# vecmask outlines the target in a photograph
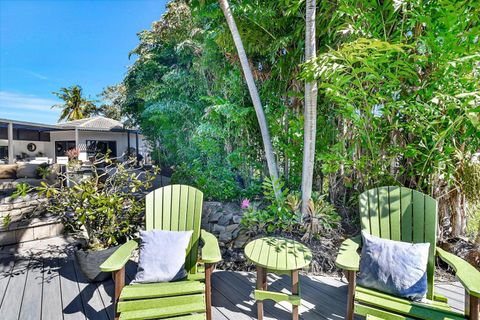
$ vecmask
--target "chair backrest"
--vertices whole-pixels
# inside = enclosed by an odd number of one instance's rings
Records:
[[[433,290],[435,263],[435,256],[437,236],[437,201],[429,196],[417,191],[402,187],[392,187],[390,186],[371,189],[361,194],[359,200],[361,228],[371,234],[382,238],[413,243],[430,243],[430,249],[427,270],[428,288],[427,299],[433,299]]]
[[[156,229],[174,231],[184,231],[193,230],[191,241],[187,250],[185,266],[186,270],[191,273],[196,273],[200,232],[203,198],[203,194],[199,189],[184,185],[170,185],[155,190],[146,195],[146,230]]]

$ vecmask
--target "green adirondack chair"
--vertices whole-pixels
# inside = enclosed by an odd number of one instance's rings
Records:
[[[116,319],[163,319],[190,320],[211,319],[211,275],[215,264],[221,260],[221,255],[217,239],[212,234],[200,229],[203,199],[203,193],[193,187],[182,185],[171,185],[153,191],[146,196],[146,230],[158,229],[162,230],[179,231],[193,230],[191,242],[187,250],[185,267],[189,274],[186,280],[167,283],[132,284],[125,287],[125,265],[130,258],[132,253],[138,246],[138,241],[132,240],[124,244],[111,255],[101,266],[101,270],[105,272],[113,272],[115,287],[114,301],[115,305]],[[199,255],[200,241],[203,245]]]
[[[430,242],[430,251],[427,268],[428,288],[427,298],[429,303],[414,302],[362,287],[356,285],[356,273],[359,269],[360,258],[358,251],[361,245],[361,237],[352,238],[343,242],[336,260],[336,266],[346,271],[348,283],[347,319],[352,320],[354,314],[392,320],[403,319],[479,319],[480,273],[473,266],[454,255],[436,247],[437,215],[437,202],[432,198],[419,192],[404,187],[382,187],[369,190],[361,194],[359,200],[361,224],[361,228],[373,235],[388,239],[414,243]],[[454,312],[448,305],[446,298],[434,293],[434,272],[436,255],[456,270],[456,275],[465,288],[466,296],[465,313]]]

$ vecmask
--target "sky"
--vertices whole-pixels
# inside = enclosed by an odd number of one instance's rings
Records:
[[[95,99],[105,86],[121,83],[128,67],[132,65],[135,58],[128,59],[128,53],[138,45],[137,33],[150,27],[152,22],[158,20],[164,12],[167,0],[55,0],[51,1],[43,0],[0,0],[0,118],[52,124],[58,122],[59,110],[51,110],[51,106],[60,102],[52,93],[63,87],[67,87],[77,84],[83,88],[86,96]]]

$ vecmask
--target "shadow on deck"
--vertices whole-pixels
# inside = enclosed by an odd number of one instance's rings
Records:
[[[24,244],[22,247],[5,247],[0,249],[0,320],[19,319],[43,319],[47,320],[74,319],[113,319],[113,311],[112,300],[114,285],[112,280],[94,284],[88,283],[80,271],[71,254],[71,249],[61,237]],[[247,272],[219,271],[214,272],[212,281],[213,291],[213,316],[215,320],[229,320],[256,319],[256,306],[252,298],[252,291],[255,284],[255,274]],[[302,305],[300,309],[300,319],[343,319],[345,314],[346,296],[346,283],[336,278],[320,276],[301,276]],[[463,309],[463,288],[457,283],[439,283],[436,288],[438,292],[448,297],[453,309]],[[291,319],[289,304],[277,304],[267,300],[264,304],[266,319]],[[269,288],[276,291],[289,292],[290,282],[288,277],[269,276]],[[136,270],[136,263],[130,262],[127,266],[127,281],[131,280]]]

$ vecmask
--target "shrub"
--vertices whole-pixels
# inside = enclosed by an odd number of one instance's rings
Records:
[[[255,209],[249,206],[241,221],[243,227],[249,230],[253,233],[264,233],[268,234],[283,233],[291,233],[304,234],[304,240],[325,231],[329,231],[340,226],[340,217],[333,206],[325,200],[325,195],[321,196],[316,193],[312,194],[312,199],[309,205],[310,212],[308,216],[302,218],[300,213],[301,203],[299,192],[290,192],[288,188],[284,188],[284,184],[281,180],[274,182],[267,180],[263,184],[265,200],[267,203],[266,207],[262,209]],[[280,197],[276,198],[274,191],[274,186],[282,190]]]
[[[54,185],[48,185],[44,182],[36,191],[50,199],[50,204],[47,208],[48,212],[60,216],[67,229],[78,231],[85,227],[88,237],[88,246],[93,249],[117,245],[133,237],[142,224],[144,213],[144,191],[150,187],[157,169],[152,173],[130,168],[131,162],[119,163],[113,163],[107,158],[93,164],[91,177],[74,181],[70,180],[71,187],[64,187],[67,175],[60,175],[61,183]],[[100,163],[103,168],[99,168]]]

